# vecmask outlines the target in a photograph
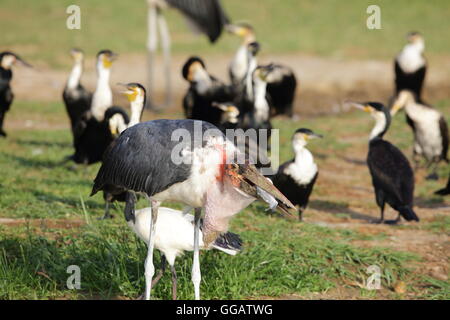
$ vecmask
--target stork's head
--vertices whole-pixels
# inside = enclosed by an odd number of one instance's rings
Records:
[[[272,183],[269,179],[265,177],[258,171],[254,165],[248,163],[242,164],[230,163],[232,164],[226,164],[224,170],[224,175],[229,178],[234,188],[251,196],[269,204],[272,209],[276,208],[283,214],[290,217],[294,217],[296,212],[294,206]]]
[[[83,61],[84,55],[83,51],[82,50],[77,48],[74,48],[70,50],[70,53],[75,63],[79,63]]]
[[[314,133],[312,130],[305,128],[301,128],[296,130],[294,134],[293,133],[292,142],[295,150],[299,145],[301,147],[306,146],[309,141],[313,139],[322,138],[323,138],[323,136],[319,134]]]
[[[21,65],[28,67],[32,66],[26,62],[17,55],[14,53],[9,51],[5,51],[5,52],[0,53],[0,63],[2,68],[9,70],[12,66],[17,64],[18,63]]]
[[[112,65],[112,63],[116,60],[118,55],[110,50],[102,50],[98,52],[97,57],[97,67],[101,69],[110,69]]]
[[[400,91],[395,100],[390,112],[391,112],[391,116],[393,116],[400,110],[410,103],[415,102],[416,98],[416,94],[409,90],[403,90],[401,91]]]
[[[238,118],[240,114],[239,110],[234,104],[230,103],[219,103],[216,102],[212,103],[212,106],[219,109],[223,112],[222,115],[222,120],[221,118],[222,123],[231,123],[235,124],[238,123]]]
[[[254,29],[250,24],[243,22],[235,24],[229,24],[225,26],[226,31],[227,31],[232,34],[236,35],[241,38],[244,42],[251,42],[255,40],[255,33]]]

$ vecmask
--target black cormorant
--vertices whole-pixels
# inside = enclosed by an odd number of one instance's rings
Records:
[[[11,89],[10,82],[12,78],[12,71],[11,69],[14,64],[19,63],[30,68],[31,66],[14,53],[9,51],[5,51],[0,53],[0,137],[6,137],[7,135],[3,128],[4,121],[6,112],[10,109],[14,96],[14,95]]]
[[[221,81],[207,72],[204,61],[198,57],[190,57],[183,67],[182,72],[183,77],[189,82],[189,88],[183,100],[183,105],[186,118],[206,121],[216,125],[220,124],[221,112],[219,109],[212,107],[212,102],[226,102],[233,101],[234,97],[234,92],[232,87],[225,84]]]
[[[417,32],[412,32],[407,35],[408,43],[399,54],[395,57],[395,91],[396,95],[401,91],[405,89],[413,91],[420,102],[421,100],[422,88],[426,74],[427,66],[426,60],[423,55],[423,52],[425,47],[424,40],[421,34]]]
[[[391,115],[395,115],[400,109],[404,108],[408,123],[412,129],[414,134],[414,140],[413,155],[416,167],[419,167],[420,157],[425,158],[428,168],[432,168],[431,173],[427,178],[430,179],[438,179],[437,170],[438,163],[442,161],[449,162],[448,158],[449,136],[447,123],[444,117],[440,112],[429,105],[418,101],[415,93],[409,90],[401,90],[398,95],[391,110]]]
[[[279,168],[277,173],[271,178],[275,186],[295,205],[299,207],[299,219],[302,220],[303,213],[307,206],[309,199],[318,176],[318,168],[310,151],[305,148],[310,139],[318,138],[322,138],[322,136],[313,132],[309,129],[303,128],[296,130],[292,138],[292,143],[295,155],[294,159],[284,163]]]
[[[382,103],[370,102],[362,104],[351,102],[352,105],[371,114],[376,123],[370,135],[369,150],[367,158],[367,162],[371,175],[377,203],[381,210],[381,216],[380,223],[384,223],[384,210],[386,202],[399,213],[398,218],[392,222],[397,224],[401,216],[408,221],[414,220],[419,222],[419,218],[413,210],[414,178],[414,174],[409,162],[402,152],[392,144],[382,138],[387,131],[391,122],[391,116],[389,110]]]
[[[83,164],[90,164],[101,161],[104,152],[114,138],[109,128],[111,119],[118,114],[124,118],[124,122],[128,122],[128,117],[126,113],[122,108],[112,105],[112,92],[109,83],[110,71],[112,64],[116,57],[116,54],[109,50],[102,50],[97,55],[97,64],[96,64],[98,76],[96,89],[93,95],[90,109],[83,114],[75,127],[75,152],[72,158],[76,163]]]
[[[84,55],[82,51],[78,49],[72,49],[70,53],[74,61],[74,64],[65,87],[63,93],[63,98],[66,108],[66,110],[70,120],[72,133],[74,137],[74,143],[75,141],[75,127],[83,114],[91,108],[92,93],[85,89],[85,88],[80,82],[83,70],[83,65]]]

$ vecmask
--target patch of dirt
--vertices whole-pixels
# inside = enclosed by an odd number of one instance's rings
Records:
[[[84,220],[76,220],[70,219],[72,220],[62,219],[27,219],[5,218],[0,218],[0,224],[9,227],[15,227],[23,225],[29,225],[33,227],[37,227],[43,229],[71,229],[78,228],[86,224]]]

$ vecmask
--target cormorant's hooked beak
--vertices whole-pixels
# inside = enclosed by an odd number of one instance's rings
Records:
[[[118,85],[125,88],[125,89],[120,90],[120,94],[121,93],[127,97],[130,102],[135,100],[137,93],[137,91],[132,89],[130,89],[129,85],[124,83],[117,83],[117,85]]]
[[[288,217],[295,218],[295,212],[296,214],[295,206],[271,183],[269,179],[265,177],[258,171],[254,165],[248,164],[228,164],[227,172],[230,176],[234,185],[247,194],[265,202],[269,204],[272,209],[278,209],[279,212]]]
[[[33,68],[32,65],[31,65],[18,56],[16,55],[15,57],[16,59],[14,63],[18,63],[23,66],[30,68]]]
[[[346,104],[350,105],[350,106],[361,110],[366,112],[371,113],[373,110],[374,109],[370,106],[369,105],[356,102],[351,101],[347,101]]]
[[[402,105],[398,104],[394,104],[390,111],[391,116],[394,116],[398,111],[402,109]]]

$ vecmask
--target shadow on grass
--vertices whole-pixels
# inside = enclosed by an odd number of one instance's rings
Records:
[[[313,200],[309,202],[309,207],[319,211],[327,212],[327,213],[335,215],[338,214],[344,214],[349,215],[352,219],[363,220],[369,222],[373,222],[377,220],[372,216],[357,212],[349,208],[348,204],[340,202],[335,202],[323,200]]]
[[[33,158],[27,158],[15,155],[13,155],[2,152],[1,155],[13,161],[24,167],[33,168],[54,168],[60,166],[61,166],[62,162],[61,161],[57,162],[56,161],[44,160]]]
[[[36,199],[49,203],[53,203],[57,202],[65,204],[74,207],[80,206],[80,198],[75,198],[61,197],[50,193],[37,190],[28,190],[32,195],[36,197]],[[104,206],[92,200],[87,200],[88,195],[82,195],[84,200],[85,206],[89,209],[97,209],[104,208]]]
[[[367,163],[365,159],[364,160],[351,158],[344,156],[340,156],[339,158],[349,163],[361,166],[367,166]]]
[[[32,140],[18,139],[17,138],[16,143],[23,146],[27,146],[46,147],[50,147],[67,148],[71,148],[72,144],[69,142],[54,142],[38,140]]]

